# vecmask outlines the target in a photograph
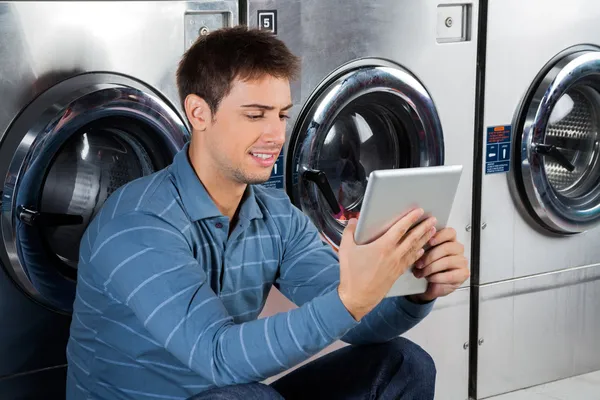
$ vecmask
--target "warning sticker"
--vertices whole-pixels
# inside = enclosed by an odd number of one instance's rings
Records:
[[[269,188],[284,189],[284,159],[283,154],[280,154],[273,167],[271,176],[268,181],[261,185]]]
[[[512,137],[511,126],[506,125],[502,126],[487,127],[486,163],[486,174],[501,173],[507,172],[510,170],[511,148],[511,143]]]

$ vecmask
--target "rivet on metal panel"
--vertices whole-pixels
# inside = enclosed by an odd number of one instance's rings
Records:
[[[481,337],[478,341],[478,345],[480,346],[483,345],[484,341],[483,337],[482,339]]]
[[[209,31],[208,27],[204,26],[199,29],[199,34],[200,36],[204,36],[208,35],[210,31]]]
[[[471,232],[472,227],[471,226],[470,224],[465,227],[466,232]]]
[[[451,26],[452,28],[453,23],[453,19],[451,17],[447,17],[445,21],[445,25],[450,28]]]
[[[463,344],[463,349],[467,350],[469,346],[469,344],[470,343],[466,342]]]

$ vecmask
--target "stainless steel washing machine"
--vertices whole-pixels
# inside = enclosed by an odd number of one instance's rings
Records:
[[[482,222],[479,282],[479,341],[477,363],[477,399],[595,370],[600,368],[600,313],[596,312],[600,304],[600,37],[600,3],[594,0],[577,0],[567,3],[557,0],[489,0],[487,23],[483,146]]]
[[[478,3],[471,1],[387,1],[248,0],[247,20],[250,26],[273,31],[302,61],[301,78],[292,83],[293,108],[287,134],[288,138],[286,150],[269,184],[286,190],[294,204],[309,215],[324,239],[337,249],[346,220],[359,214],[368,174],[375,169],[400,168],[446,164],[463,164],[464,171],[450,220],[469,253],[471,241],[470,230],[471,217],[477,34]],[[438,367],[438,399],[467,399],[469,322],[469,292],[468,281],[461,290],[437,302],[435,311],[418,326],[406,334],[431,353]],[[263,315],[287,309],[293,306],[279,293],[272,292]],[[336,343],[330,350],[342,344]]]
[[[224,26],[231,26],[238,23],[237,1],[195,1],[83,2],[0,2],[0,191],[1,195],[0,286],[0,398],[64,398],[65,370],[65,348],[69,333],[70,313],[75,294],[79,241],[88,223],[111,193],[121,185],[168,165],[189,136],[179,103],[174,74],[180,57],[199,35]]]

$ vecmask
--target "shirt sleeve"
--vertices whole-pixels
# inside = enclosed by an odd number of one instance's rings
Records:
[[[295,207],[292,207],[282,264],[276,286],[289,300],[301,307],[305,304],[320,296],[325,296],[332,292],[337,292],[340,276],[338,256],[329,244],[323,243],[314,225],[307,216]],[[423,305],[412,303],[404,297],[386,298],[341,339],[349,344],[363,344],[384,342],[394,338],[406,332],[416,325],[429,314],[433,306],[433,302]]]
[[[345,334],[356,322],[344,307],[336,291],[315,298],[297,309],[270,317],[236,325],[223,304],[210,287],[205,271],[211,265],[200,265],[193,255],[193,247],[179,230],[155,215],[133,212],[112,221],[102,229],[93,244],[89,262],[99,274],[105,290],[114,300],[131,309],[143,326],[157,343],[162,346],[188,367],[217,386],[260,381],[302,362]]]

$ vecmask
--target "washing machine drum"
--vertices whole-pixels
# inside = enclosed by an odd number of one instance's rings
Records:
[[[0,176],[4,176],[1,226],[3,245],[0,249],[1,263],[22,289],[35,300],[57,312],[71,313],[75,292],[80,241],[91,220],[102,212],[105,201],[118,188],[135,179],[146,176],[167,166],[189,138],[187,129],[172,107],[149,87],[130,78],[108,74],[85,74],[63,81],[36,98],[15,120],[3,137],[0,148]]]
[[[51,251],[67,265],[73,268],[77,267],[79,256],[79,242],[91,218],[97,214],[108,197],[118,188],[135,179],[154,172],[155,168],[144,146],[131,134],[132,130],[139,130],[139,127],[125,121],[115,121],[107,119],[92,123],[76,134],[61,148],[52,162],[43,185],[40,207],[40,215],[62,215],[63,221],[57,220],[53,224],[49,221],[38,224]]]
[[[600,223],[600,49],[583,48],[559,57],[542,72],[531,89],[517,117],[515,137],[514,178],[519,197],[537,223],[549,231],[561,234],[577,234],[593,228]]]
[[[286,183],[287,191],[293,203],[309,216],[320,232],[323,238],[335,248],[339,247],[343,230],[349,219],[359,216],[369,175],[373,170],[440,165],[444,163],[444,143],[441,125],[433,102],[426,89],[410,72],[398,65],[380,59],[363,59],[346,64],[326,78],[309,98],[299,116],[289,144],[286,167]]]

